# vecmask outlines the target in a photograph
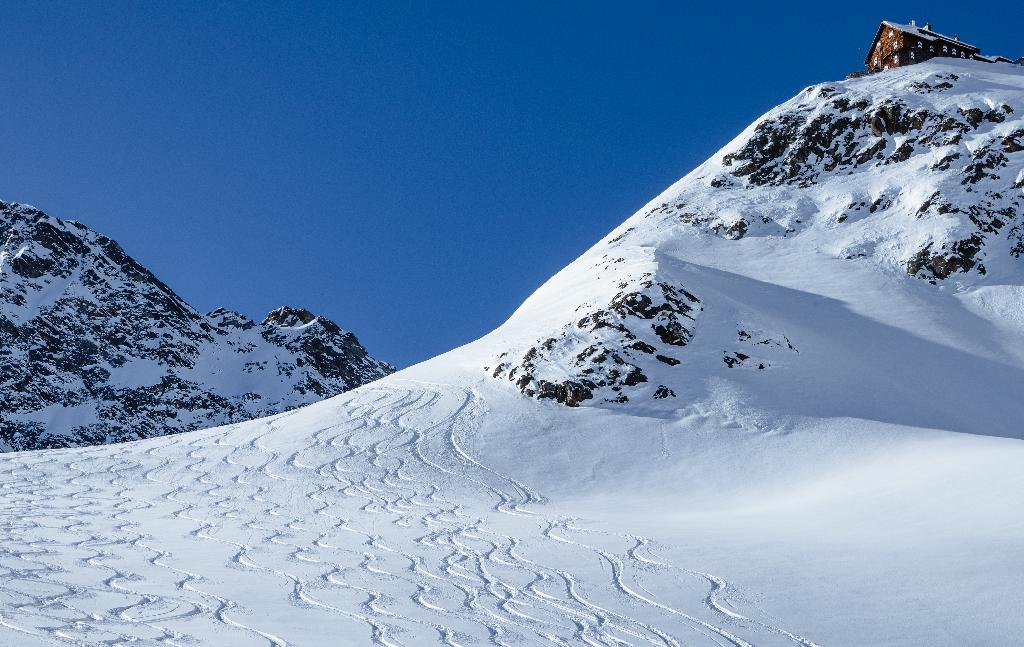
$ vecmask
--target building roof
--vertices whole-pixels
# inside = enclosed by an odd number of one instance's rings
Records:
[[[951,44],[957,45],[970,50],[980,51],[980,48],[960,40],[958,37],[951,37],[940,34],[928,28],[914,24],[901,24],[883,20],[882,24],[899,30],[918,37],[924,40],[945,42]]]

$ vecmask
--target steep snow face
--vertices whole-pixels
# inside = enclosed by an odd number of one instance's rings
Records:
[[[62,221],[25,205],[0,203],[0,447],[21,449],[115,442],[166,434],[271,414],[345,391],[392,372],[391,366],[370,357],[352,334],[304,310],[280,307],[259,326],[240,314],[221,309],[203,316],[124,252],[117,243],[75,222]]]
[[[762,117],[700,167],[668,189],[534,294],[490,341],[493,352],[482,363],[488,372],[528,395],[578,406],[637,406],[656,415],[668,415],[701,394],[708,379],[723,378],[756,389],[799,391],[842,409],[839,398],[865,397],[893,415],[931,426],[937,417],[906,414],[910,410],[946,409],[956,419],[978,410],[978,403],[1007,405],[979,391],[977,378],[996,374],[1008,384],[1020,380],[1020,317],[1005,319],[992,309],[1019,311],[1024,269],[1024,69],[1014,65],[935,61],[856,79],[812,86]],[[1016,434],[1012,416],[1000,420],[1000,433]],[[858,369],[857,380],[843,380],[841,367]]]

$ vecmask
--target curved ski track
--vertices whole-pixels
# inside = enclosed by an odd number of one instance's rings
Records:
[[[718,576],[664,562],[650,539],[585,529],[572,519],[547,517],[542,496],[472,457],[463,445],[483,407],[472,391],[409,382],[365,388],[324,404],[338,408],[333,415],[302,415],[303,409],[254,423],[118,446],[0,455],[0,645],[378,645],[384,647],[443,645],[731,646],[816,644],[783,628],[758,608],[728,598],[734,588]]]

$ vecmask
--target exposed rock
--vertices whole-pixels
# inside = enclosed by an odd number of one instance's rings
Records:
[[[940,252],[933,252],[933,243],[929,243],[910,259],[907,263],[907,270],[909,274],[925,278],[932,282],[947,278],[955,272],[967,272],[977,267],[980,273],[985,274],[984,266],[977,262],[976,257],[983,247],[983,239],[978,235],[974,235],[965,240],[956,241],[947,245],[943,245]]]
[[[595,308],[547,339],[528,348],[518,360],[510,359],[508,352],[499,358],[492,376],[507,379],[526,395],[540,399],[552,399],[571,406],[596,398],[609,403],[623,403],[629,400],[621,391],[650,381],[644,368],[658,364],[677,366],[680,362],[664,349],[685,347],[691,338],[694,318],[700,308],[700,300],[684,288],[654,281],[645,276],[637,286],[624,286],[605,307]],[[551,368],[568,364],[568,375],[564,370]]]
[[[938,248],[919,248],[907,257],[906,268],[910,274],[931,281],[941,280],[957,273],[986,271],[981,259],[985,238],[1016,221],[1024,204],[1019,194],[1008,194],[1006,190],[1024,188],[1024,179],[1004,173],[1010,161],[1007,155],[1024,151],[1024,127],[1001,133],[992,126],[1006,123],[1015,110],[1005,102],[995,107],[968,105],[942,110],[911,106],[905,96],[862,96],[831,85],[828,93],[815,93],[814,86],[804,93],[815,96],[758,121],[751,136],[722,158],[723,165],[749,189],[773,186],[809,187],[827,174],[869,172],[878,167],[914,164],[923,156],[935,155],[929,169],[936,172],[956,170],[967,193],[951,194],[945,185],[916,207],[917,218],[965,213],[976,230],[955,240],[938,241]],[[686,211],[679,210],[683,222],[707,229],[725,238],[736,239],[775,229],[786,235],[799,231],[800,222],[784,223],[772,217],[733,219],[695,212],[691,202]],[[907,87],[920,92],[955,90],[960,77],[953,74],[932,75],[938,82],[915,81]],[[876,195],[868,208],[871,214],[889,209],[900,195]],[[846,222],[859,208],[852,205],[834,218],[837,223]],[[651,214],[670,214],[678,208],[668,203]],[[892,138],[900,138],[895,149],[886,156]],[[971,132],[972,142],[969,148],[962,139]],[[960,159],[970,160],[965,166],[955,166]]]
[[[1024,151],[1024,129],[1017,129],[1002,139],[1002,144],[1006,153],[1014,153]]]
[[[724,362],[728,368],[733,368],[737,366],[742,365],[744,361],[748,360],[750,357],[744,353],[736,352],[729,353],[727,352],[724,357]]]
[[[653,396],[654,399],[664,399],[670,397],[676,397],[675,392],[671,389],[664,385],[659,385],[655,392]]]
[[[287,327],[296,327],[308,324],[317,319],[312,313],[305,309],[282,306],[269,313],[262,323],[266,326]]]
[[[725,236],[733,240],[740,240],[746,233],[748,224],[745,220],[740,219],[725,230]]]
[[[733,168],[732,175],[746,179],[749,185],[762,186],[795,183],[805,187],[823,172],[832,172],[882,162],[881,152],[887,147],[886,136],[917,133],[920,144],[936,147],[957,143],[962,134],[977,129],[985,119],[986,113],[976,107],[961,109],[954,115],[912,109],[896,98],[886,98],[872,108],[867,99],[852,100],[844,96],[835,96],[831,100],[810,105],[763,120],[755,128],[753,135],[737,150],[724,156],[723,165]],[[895,163],[907,161],[913,153],[913,145],[905,143],[885,162]],[[1001,110],[997,114],[1004,117],[1005,111]]]

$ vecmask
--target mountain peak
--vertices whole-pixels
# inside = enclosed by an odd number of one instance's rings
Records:
[[[206,317],[217,327],[224,329],[229,329],[234,328],[244,330],[248,330],[256,326],[255,322],[245,315],[239,312],[221,307],[207,313]]]
[[[271,311],[261,323],[266,326],[287,327],[298,327],[312,323],[317,317],[307,310],[300,308],[295,308],[288,306],[283,306]]]

